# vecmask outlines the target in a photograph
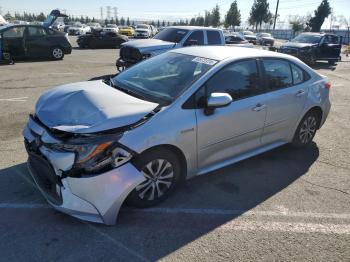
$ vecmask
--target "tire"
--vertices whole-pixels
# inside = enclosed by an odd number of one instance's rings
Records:
[[[151,207],[166,199],[176,187],[180,181],[181,173],[181,167],[180,162],[176,154],[169,150],[165,149],[157,149],[145,153],[138,157],[135,162],[135,165],[142,173],[145,176],[146,180],[136,187],[129,195],[127,201],[130,205],[141,208]]]
[[[311,67],[316,65],[316,58],[314,54],[311,54],[308,60],[307,64],[310,66],[311,66]]]
[[[315,111],[309,111],[303,118],[300,122],[296,131],[293,138],[292,145],[296,147],[303,147],[309,145],[312,141],[316,133],[319,126],[320,121],[319,116]]]
[[[62,60],[64,57],[64,53],[62,48],[60,47],[55,47],[51,49],[51,58],[54,60]]]

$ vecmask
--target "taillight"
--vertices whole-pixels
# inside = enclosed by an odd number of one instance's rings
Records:
[[[328,89],[332,88],[331,87],[331,82],[330,84],[329,82],[325,84],[325,88]]]

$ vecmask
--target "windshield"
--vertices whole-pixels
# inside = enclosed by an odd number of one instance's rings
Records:
[[[168,105],[173,101],[185,90],[189,87],[213,66],[218,62],[218,61],[209,59],[171,52],[167,52],[144,61],[124,71],[112,79],[113,83],[116,87],[128,93],[145,100],[158,103],[162,105]]]
[[[179,43],[184,37],[188,32],[188,30],[179,29],[175,28],[167,28],[165,29],[164,29],[154,36],[155,39],[159,39],[165,41],[177,43]]]
[[[150,28],[146,25],[137,25],[137,29],[148,29]]]
[[[292,39],[292,42],[305,43],[311,43],[315,44],[320,42],[321,36],[319,35],[303,34],[301,34],[296,37],[297,38]]]

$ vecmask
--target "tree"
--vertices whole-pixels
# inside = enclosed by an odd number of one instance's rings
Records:
[[[249,18],[248,20],[251,25],[255,26],[255,30],[257,30],[259,25],[260,29],[263,22],[267,23],[268,22],[272,19],[272,15],[270,11],[269,10],[269,3],[266,1],[268,0],[254,0],[254,2],[251,9]]]
[[[162,22],[162,27],[165,27],[166,24],[164,19]]]
[[[195,25],[198,26],[204,26],[204,17],[200,16],[198,16],[197,18],[196,16]]]
[[[237,1],[235,0],[231,5],[229,10],[228,11],[225,17],[225,26],[226,28],[231,26],[234,29],[235,26],[239,26],[241,23],[241,17],[240,10],[239,10],[237,5]]]
[[[211,24],[211,13],[209,11],[205,10],[204,19],[204,26],[209,27]]]
[[[295,36],[297,33],[305,30],[306,23],[304,17],[295,16],[294,18],[289,20],[289,22],[292,26],[293,35]]]
[[[127,17],[127,21],[126,22],[127,26],[130,26],[130,21],[129,17]]]
[[[190,23],[191,26],[195,26],[196,24],[196,19],[195,18],[191,18]]]
[[[211,13],[211,25],[214,27],[218,27],[220,24],[220,12],[218,4],[216,4],[216,5],[213,9]],[[204,25],[204,20],[203,23]]]
[[[118,18],[117,16],[115,19],[116,26],[117,25],[121,24],[120,23],[119,19]]]
[[[4,15],[4,19],[7,20],[11,20],[12,18],[11,14],[8,12]]]
[[[123,27],[125,24],[125,19],[122,17],[121,16],[120,23]]]
[[[312,17],[311,18],[307,24],[311,29],[312,32],[318,32],[320,31],[325,19],[326,18],[331,14],[331,10],[332,11],[329,3],[328,0],[322,0],[321,4],[318,6],[317,10],[314,11],[314,16]]]
[[[157,26],[159,29],[160,25],[160,20],[158,20],[157,22]]]

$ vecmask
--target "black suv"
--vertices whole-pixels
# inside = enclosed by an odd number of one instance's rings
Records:
[[[338,36],[334,34],[322,33],[302,33],[290,41],[285,43],[280,47],[279,52],[285,53],[291,55],[298,57],[301,60],[311,65],[315,64],[317,60],[323,60],[328,61],[328,63],[332,65],[341,60],[340,53],[341,51],[342,37]]]

